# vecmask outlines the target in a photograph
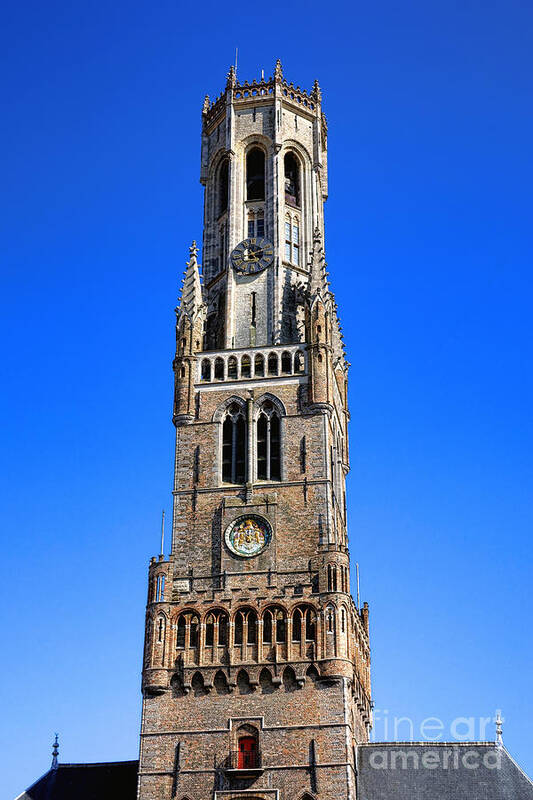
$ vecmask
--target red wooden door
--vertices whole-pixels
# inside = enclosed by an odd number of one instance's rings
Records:
[[[238,768],[243,769],[252,768],[256,766],[257,760],[257,747],[255,737],[243,737],[239,739]]]

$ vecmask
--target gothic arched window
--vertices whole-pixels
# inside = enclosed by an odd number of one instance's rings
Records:
[[[257,478],[261,480],[281,480],[280,434],[280,417],[272,402],[267,400],[262,405],[257,422]]]
[[[215,380],[224,380],[224,360],[220,357],[215,358],[214,373]]]
[[[249,355],[243,355],[241,359],[241,378],[249,378],[251,375],[251,360]]]
[[[228,205],[229,183],[229,159],[225,158],[222,163],[219,170],[218,191],[218,217],[227,210]]]
[[[205,643],[206,647],[212,647],[216,646],[227,645],[228,641],[227,635],[228,631],[228,617],[226,613],[222,611],[213,611],[207,616],[205,626]]]
[[[274,376],[278,374],[278,356],[274,353],[270,353],[268,357],[268,374]]]
[[[287,631],[285,611],[278,607],[266,609],[263,615],[263,642],[268,644],[273,643],[285,643]]]
[[[276,632],[275,639],[276,643],[284,643],[286,639],[286,622],[284,614],[282,610],[277,610],[274,615],[275,622],[276,628]]]
[[[298,216],[295,214],[291,215],[287,214],[285,218],[285,261],[294,265],[299,266],[300,262],[300,258],[299,254],[300,250],[300,226]]]
[[[237,361],[236,357],[232,356],[228,360],[228,370],[227,374],[229,379],[237,379],[238,375],[237,368]]]
[[[193,612],[187,612],[180,615],[177,622],[177,629],[176,646],[178,649],[193,648],[197,648],[199,643],[199,617]]]
[[[236,645],[245,643],[254,645],[257,641],[257,615],[255,611],[247,609],[240,609],[235,616],[234,641]]]
[[[211,381],[211,363],[209,359],[203,359],[201,366],[201,381]]]
[[[292,629],[292,637],[293,641],[300,642],[304,637],[306,642],[315,641],[316,633],[316,613],[311,607],[299,607],[294,610]]]
[[[247,200],[265,200],[265,154],[260,148],[254,147],[248,153],[246,159],[246,178]]]
[[[282,373],[286,374],[290,374],[292,371],[292,358],[290,352],[283,352],[281,359],[281,367]]]
[[[232,403],[227,410],[222,427],[222,481],[229,483],[245,483],[246,449],[246,422],[243,407],[236,403]]]
[[[292,206],[300,206],[300,173],[298,161],[294,155],[290,152],[285,155],[284,160],[285,186],[285,202]]]
[[[261,354],[257,354],[255,358],[254,367],[254,373],[255,377],[264,377],[264,358]]]

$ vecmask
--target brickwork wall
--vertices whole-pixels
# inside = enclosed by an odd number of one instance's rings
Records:
[[[262,97],[248,98],[232,82],[214,105],[204,107],[202,179],[206,187],[204,242],[205,283],[202,290],[194,247],[187,274],[187,302],[178,309],[174,417],[176,432],[172,550],[169,557],[150,560],[143,670],[143,702],[138,800],[304,800],[355,800],[354,745],[368,739],[371,721],[370,657],[368,607],[357,608],[350,594],[350,559],[347,546],[345,480],[348,467],[346,368],[333,298],[328,290],[317,244],[323,234],[323,202],[327,190],[325,128],[317,87],[310,96],[282,81],[278,68],[276,80],[259,88]],[[244,198],[246,151],[252,145],[262,146],[266,155],[265,224],[276,254],[274,265],[258,275],[240,278],[223,264],[220,276],[213,275],[212,258],[220,244],[220,224],[227,226],[227,252],[246,235],[247,209]],[[290,150],[300,158],[302,253],[313,245],[310,267],[306,260],[297,268],[283,263],[285,199],[283,157]],[[228,414],[241,414],[246,438],[244,477],[234,484],[223,478],[222,426]],[[258,420],[266,407],[280,419],[280,470],[273,480],[259,480]],[[268,535],[261,550],[251,558],[235,552],[228,535],[241,517],[259,519]],[[220,218],[217,205],[219,168],[222,158],[229,158],[229,206]],[[245,734],[258,752],[247,766],[236,760],[239,740]],[[242,378],[243,353],[255,364],[256,354],[263,354],[265,371]],[[258,299],[255,342],[250,332],[250,289]],[[296,342],[284,367],[284,336]],[[267,364],[270,353],[277,355],[278,367],[270,375]],[[223,356],[223,374],[215,374],[215,362]],[[237,358],[238,370],[231,372],[229,359]],[[217,334],[204,336],[204,324]]]

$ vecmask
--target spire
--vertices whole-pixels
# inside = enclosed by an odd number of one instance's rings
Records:
[[[283,77],[283,71],[282,67],[281,60],[278,58],[275,65],[274,76],[275,80],[277,80],[281,81]]]
[[[184,278],[182,286],[181,300],[179,306],[179,314],[185,313],[191,320],[195,316],[203,304],[202,289],[198,263],[197,258],[198,249],[195,241],[193,240],[190,250],[190,259],[184,274]]]
[[[317,103],[321,103],[322,95],[321,90],[317,79],[315,79],[313,86],[312,95]]]
[[[308,289],[311,304],[319,294],[325,302],[328,292],[328,286],[324,253],[322,242],[322,237],[320,229],[316,226],[314,231],[313,240],[313,247],[311,253],[311,258]]]
[[[227,77],[226,88],[233,88],[236,84],[236,71],[234,65],[231,65],[228,72]]]
[[[165,517],[165,510],[162,510],[161,534],[161,538],[160,557],[164,557],[164,539]]]
[[[59,748],[58,739],[58,735],[59,734],[55,733],[55,740],[53,744],[52,758],[51,769],[54,770],[58,768],[58,754]]]
[[[205,115],[209,110],[210,106],[210,98],[208,94],[205,95],[205,96],[202,110]]]
[[[502,725],[505,720],[501,716],[501,710],[497,710],[496,717],[494,721],[496,725],[496,743],[498,747],[503,747]]]

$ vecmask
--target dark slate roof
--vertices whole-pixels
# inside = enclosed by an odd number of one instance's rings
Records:
[[[59,764],[57,768],[50,770],[17,798],[17,800],[136,800],[138,761],[115,762],[90,764]]]
[[[505,749],[493,743],[375,743],[360,745],[357,749],[358,773],[358,800],[533,800],[533,784],[512,759]]]

